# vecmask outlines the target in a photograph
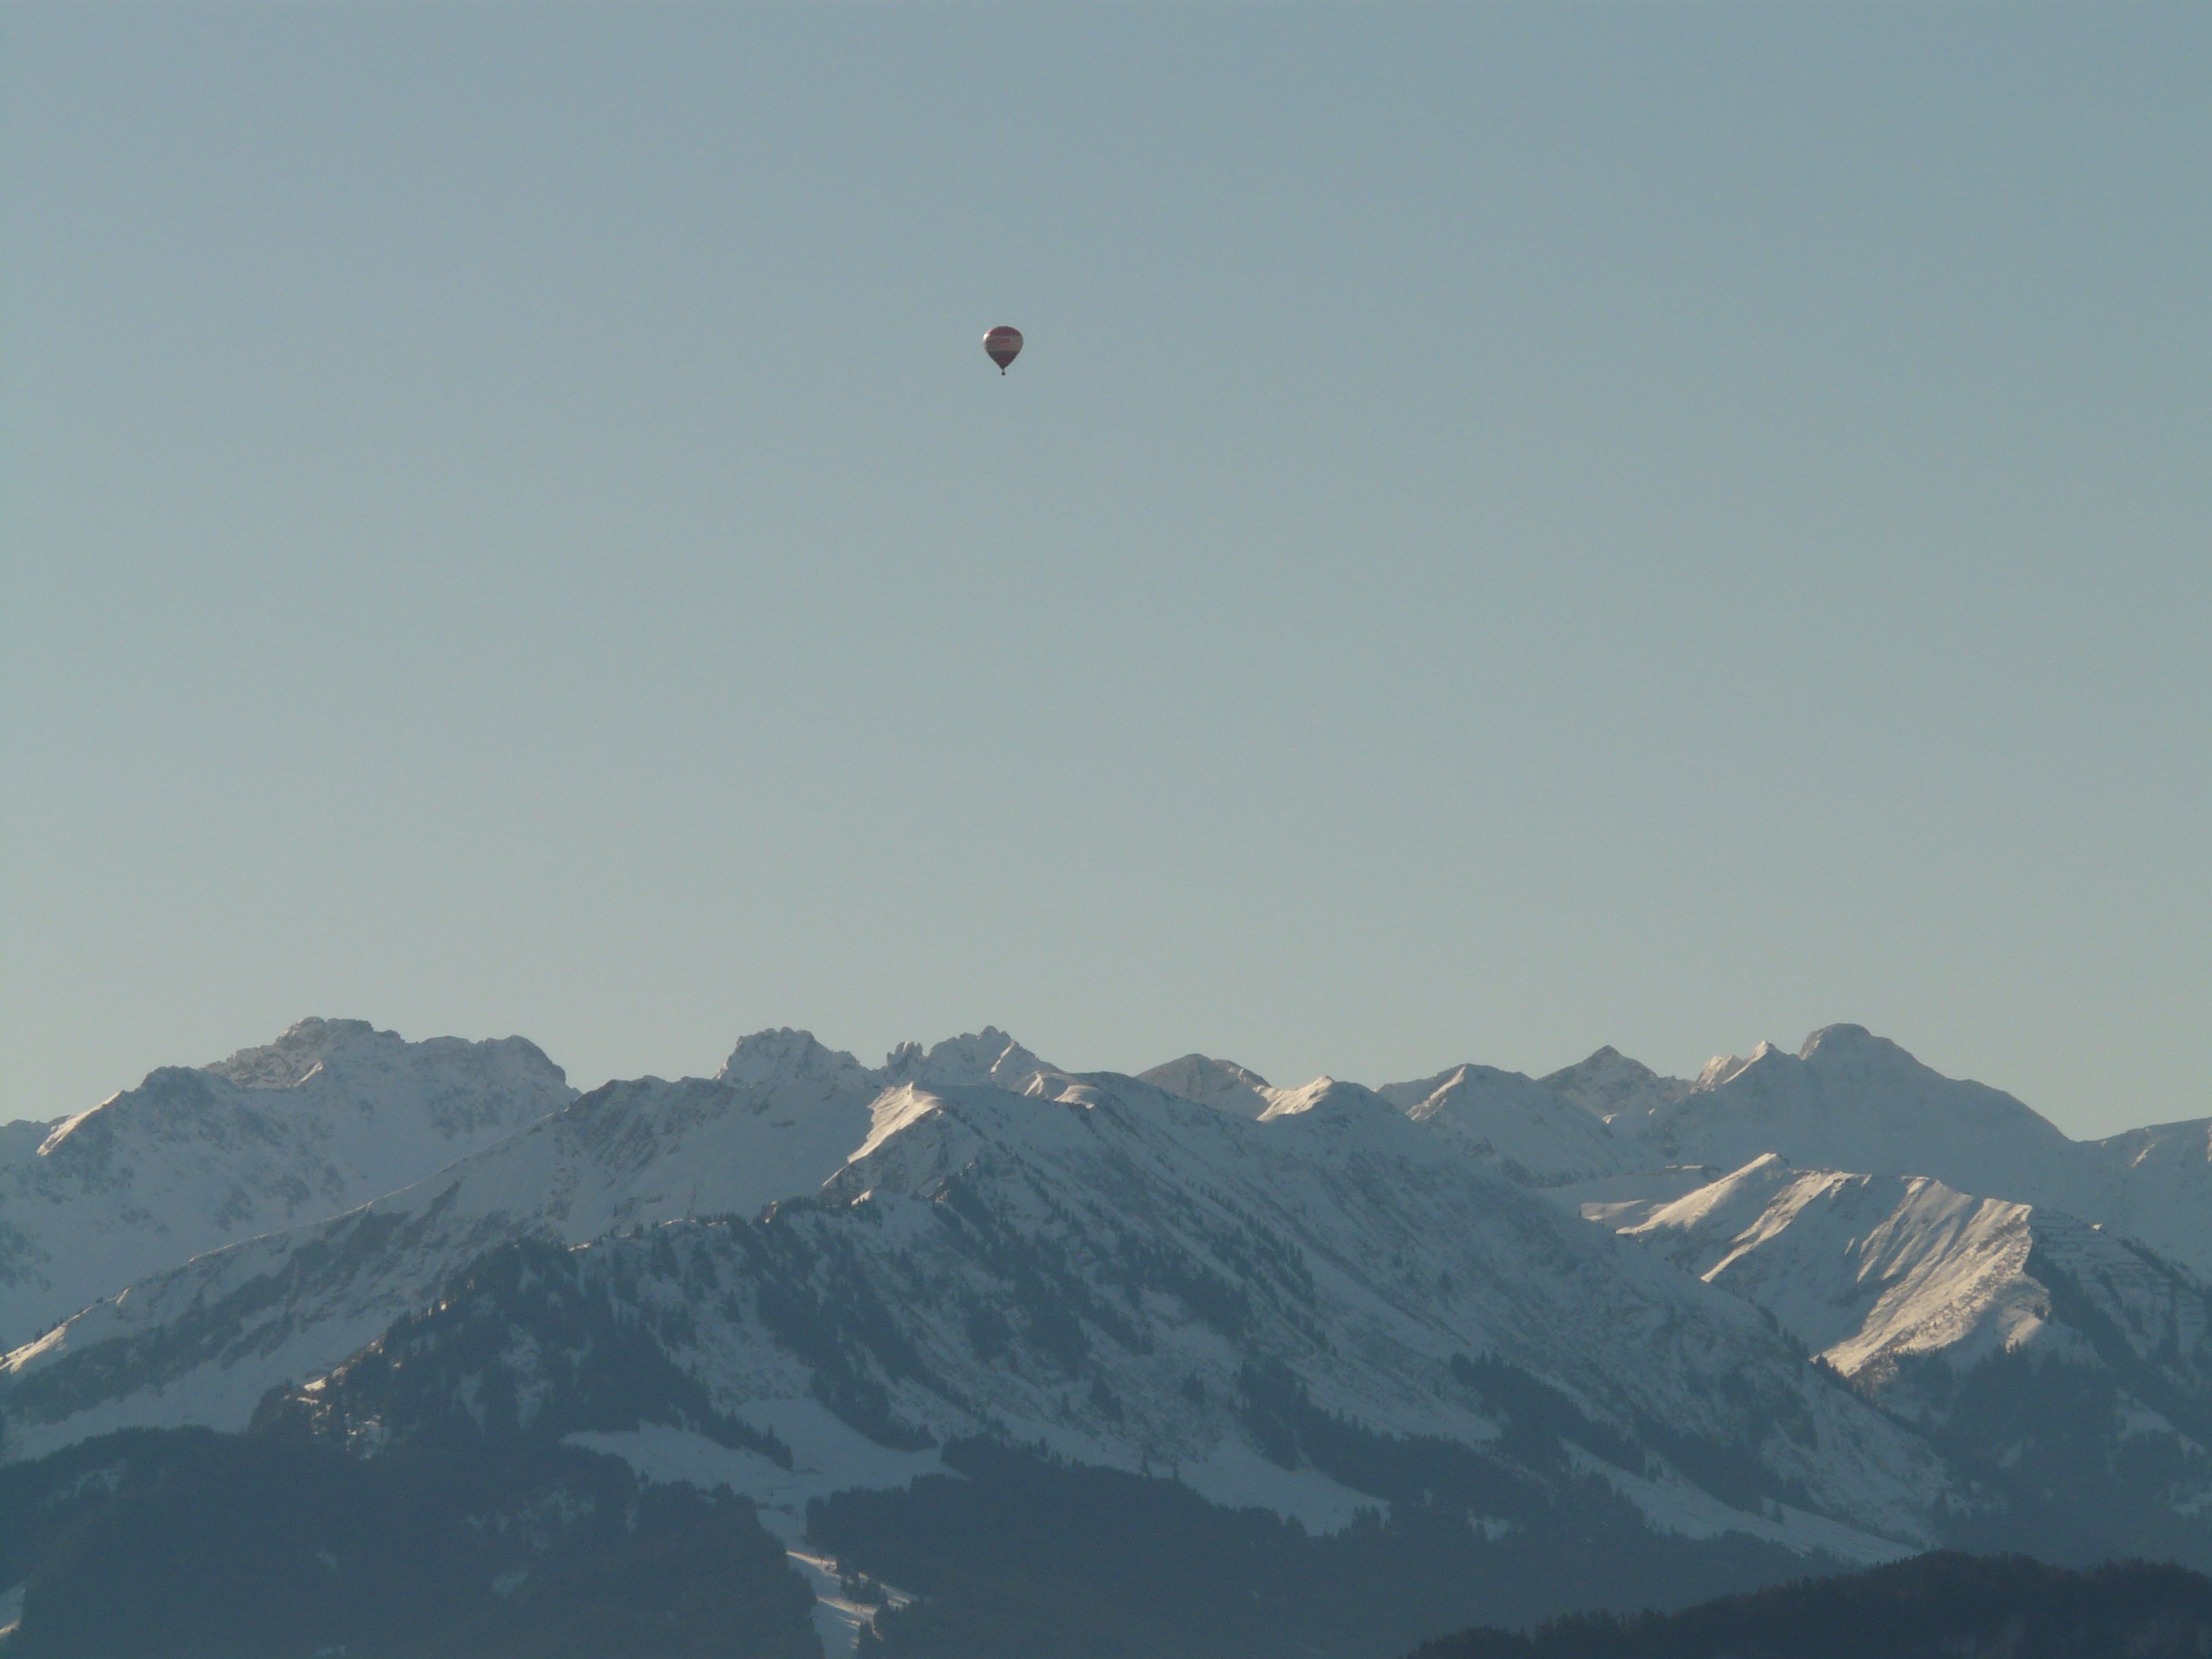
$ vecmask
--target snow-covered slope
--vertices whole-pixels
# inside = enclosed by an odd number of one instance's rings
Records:
[[[1481,1446],[1497,1431],[1493,1412],[1455,1379],[1454,1355],[1498,1358],[1554,1387],[1627,1443],[1656,1421],[1692,1442],[1742,1444],[1821,1508],[1865,1530],[1912,1536],[1940,1472],[1908,1442],[1816,1383],[1765,1331],[1676,1274],[1642,1273],[1634,1256],[1588,1244],[1601,1239],[1356,1086],[1323,1082],[1286,1097],[1255,1123],[1200,1109],[1126,1077],[1079,1079],[1054,1098],[1020,1101],[989,1090],[902,1091],[878,1102],[879,1133],[824,1190],[836,1206],[809,1224],[836,1236],[912,1341],[921,1361],[909,1376],[882,1378],[894,1413],[942,1439],[997,1421],[1088,1461],[1226,1471],[1254,1451],[1233,1411],[1246,1370],[1267,1356],[1288,1360],[1314,1406],[1373,1429]],[[707,1375],[740,1377],[771,1348],[757,1322],[732,1322],[726,1340],[756,1358],[711,1358]],[[1716,1502],[1655,1456],[1656,1505]],[[768,1393],[798,1382],[763,1378],[746,1386]]]
[[[2138,1239],[2205,1277],[2212,1277],[2212,1120],[2199,1119],[2142,1127],[2081,1147],[2088,1170],[2075,1207],[2104,1222],[2109,1228]]]
[[[2065,1337],[2051,1327],[2048,1291],[2026,1273],[2032,1241],[2030,1206],[1965,1195],[1930,1178],[1800,1171],[1769,1154],[1670,1202],[1658,1204],[1620,1230],[1686,1270],[1756,1302],[1848,1377],[1887,1368],[1909,1353],[1939,1352],[1960,1366]]]
[[[1679,1273],[1493,1173],[1462,1144],[1354,1085],[1325,1083],[1286,1094],[1255,1121],[1208,1108],[1127,1077],[1057,1074],[1031,1056],[1002,1070],[1026,1091],[926,1081],[934,1049],[886,1079],[788,1035],[774,1063],[732,1064],[718,1080],[611,1085],[504,1144],[343,1219],[206,1257],[82,1316],[35,1350],[11,1356],[5,1401],[21,1455],[127,1422],[242,1423],[270,1385],[328,1370],[502,1237],[582,1240],[640,1222],[711,1216],[713,1273],[678,1255],[634,1294],[684,1307],[692,1332],[683,1356],[726,1410],[805,1396],[840,1400],[893,1445],[999,1429],[1094,1463],[1176,1465],[1223,1482],[1256,1457],[1233,1406],[1251,1366],[1288,1362],[1314,1407],[1389,1434],[1431,1434],[1478,1449],[1498,1434],[1498,1410],[1453,1365],[1492,1358],[1569,1402],[1620,1492],[1661,1518],[1850,1552],[1925,1537],[1946,1479],[1938,1459],[1804,1365],[1745,1303]],[[1747,1511],[1703,1486],[1681,1462],[1698,1446],[1748,1462],[1773,1501]],[[774,1291],[723,1299],[702,1285],[744,1284],[769,1237],[801,1241]],[[875,1331],[831,1368],[814,1338],[842,1317]],[[781,1231],[744,1219],[781,1197]],[[796,1273],[814,1312],[792,1318]]]
[[[268,1385],[326,1367],[415,1306],[447,1274],[492,1245],[526,1236],[580,1243],[622,1228],[703,1214],[751,1214],[775,1200],[814,1194],[878,1129],[877,1099],[898,1093],[886,1074],[819,1043],[809,1033],[782,1029],[744,1037],[714,1079],[611,1082],[483,1149],[325,1223],[267,1234],[137,1281],[122,1296],[89,1306],[42,1342],[0,1363],[32,1370],[99,1344],[109,1353],[159,1352],[158,1363],[129,1366],[80,1401],[90,1414],[56,1438],[17,1424],[16,1452],[123,1425],[241,1424]],[[1030,1085],[1043,1064],[988,1029],[923,1050],[911,1044],[891,1057],[905,1074],[969,1078],[1009,1054],[1008,1079]]]
[[[1677,1199],[1632,1207],[1587,1201],[1583,1209],[1690,1273],[1753,1301],[1868,1395],[1917,1418],[1942,1413],[1957,1379],[1999,1355],[2112,1369],[2163,1369],[2168,1383],[2194,1394],[2212,1384],[2207,1287],[2186,1273],[2112,1233],[2053,1211],[1960,1193],[1933,1179],[1796,1170],[1770,1154]],[[1938,1361],[1949,1380],[1936,1379],[1914,1360]]]
[[[905,1042],[890,1054],[878,1078],[884,1083],[913,1082],[953,1085],[986,1085],[1015,1092],[1024,1091],[1041,1075],[1056,1069],[997,1028],[987,1025],[982,1030],[948,1039],[926,1049],[919,1042]]]
[[[1694,1164],[1728,1171],[1771,1152],[1797,1169],[1838,1169],[1880,1175],[1931,1176],[1954,1189],[2061,1212],[2145,1243],[2200,1277],[2212,1277],[2212,1119],[2150,1126],[2100,1141],[2077,1143],[2011,1095],[1978,1083],[1949,1079],[1921,1064],[1899,1046],[1850,1024],[1814,1031],[1796,1056],[1762,1043],[1750,1057],[1714,1060],[1690,1092],[1640,1122],[1648,1167]]]
[[[2081,1147],[2014,1097],[1980,1084],[1948,1079],[1921,1064],[1902,1048],[1855,1025],[1833,1025],[1813,1033],[1796,1056],[1763,1043],[1748,1060],[1715,1060],[1693,1091],[1650,1119],[1643,1133],[1658,1164],[1697,1164],[1733,1170],[1768,1152],[1800,1169],[1840,1169],[1878,1174],[1931,1176],[1961,1191],[2064,1206],[2081,1194]]]
[[[1996,1517],[1961,1527],[1954,1535],[1970,1546],[2087,1559],[2134,1553],[2212,1560],[2203,1516],[2212,1509],[2212,1294],[2203,1282],[2136,1242],[2049,1208],[1960,1193],[1934,1179],[1794,1170],[1770,1155],[1682,1194],[1584,1196],[1584,1210],[1684,1269],[1751,1300],[1893,1416],[1918,1426],[1976,1488],[1996,1498]]]
[[[1183,1097],[1242,1116],[1257,1118],[1270,1109],[1279,1092],[1258,1073],[1234,1062],[1194,1053],[1138,1073],[1139,1079]]]
[[[2212,1513],[2212,1364],[2195,1263],[2212,1244],[2212,1128],[2199,1121],[2075,1144],[2008,1095],[1943,1078],[1856,1027],[1827,1027],[1793,1057],[1765,1045],[1683,1085],[1607,1050],[1542,1080],[1472,1064],[1377,1091],[1327,1077],[1295,1090],[1196,1054],[1135,1077],[1066,1073],[994,1027],[865,1065],[789,1028],[745,1037],[715,1078],[616,1082],[579,1098],[529,1045],[406,1044],[363,1026],[314,1022],[212,1069],[167,1072],[0,1163],[0,1260],[51,1307],[105,1297],[0,1362],[0,1408],[16,1459],[126,1425],[244,1425],[270,1388],[329,1374],[445,1300],[448,1284],[526,1241],[601,1285],[734,1420],[818,1428],[872,1481],[910,1480],[924,1441],[999,1435],[1115,1468],[1171,1468],[1208,1497],[1260,1503],[1329,1530],[1382,1493],[1298,1450],[1287,1411],[1316,1433],[1418,1437],[1569,1504],[1571,1465],[1662,1526],[1850,1554],[1935,1538],[2026,1468],[2042,1492],[2102,1468],[2112,1504],[2183,1525],[2199,1498]],[[1528,1461],[1528,1422],[1554,1451]]]
[[[575,1097],[558,1067],[522,1038],[476,1043],[447,1037],[412,1043],[361,1022],[305,1019],[271,1043],[202,1068],[162,1067],[137,1087],[49,1128],[25,1157],[23,1126],[9,1126],[0,1162],[0,1342],[10,1346],[139,1278],[239,1239],[335,1215],[489,1145]]]
[[[1686,1079],[1662,1076],[1607,1044],[1578,1063],[1546,1075],[1540,1080],[1574,1104],[1607,1122],[1638,1123],[1676,1103],[1695,1086]]]
[[[1461,1139],[1474,1155],[1523,1184],[1547,1188],[1627,1171],[1643,1163],[1643,1148],[1616,1138],[1613,1129],[1548,1082],[1490,1067],[1468,1063],[1422,1080],[1385,1085],[1378,1093],[1414,1121]]]

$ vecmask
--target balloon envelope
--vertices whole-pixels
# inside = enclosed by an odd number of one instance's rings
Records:
[[[1018,330],[1010,326],[1002,325],[991,328],[983,337],[984,348],[992,360],[999,365],[1003,374],[1007,366],[1017,357],[1023,347],[1023,337]]]

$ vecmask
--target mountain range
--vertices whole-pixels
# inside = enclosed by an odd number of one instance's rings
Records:
[[[404,1041],[356,1022],[313,1020],[210,1067],[165,1069],[85,1114],[0,1131],[0,1472],[29,1522],[0,1532],[0,1593],[15,1595],[21,1653],[70,1652],[106,1570],[63,1541],[140,1523],[139,1491],[212,1491],[295,1458],[341,1490],[457,1459],[491,1513],[623,1512],[625,1540],[675,1492],[700,1493],[741,1556],[763,1527],[811,1593],[811,1637],[832,1653],[1089,1650],[1385,1654],[1462,1626],[1667,1603],[1950,1546],[2086,1561],[2132,1553],[2212,1565],[2212,1170],[2203,1121],[2079,1143],[2001,1091],[1942,1077],[1892,1043],[1848,1024],[1669,1079],[1608,1048],[1542,1079],[1471,1063],[1375,1089],[1328,1078],[1285,1089],[1233,1062],[1194,1054],[1134,1074],[1065,1072],[993,1028],[866,1064],[790,1029],[744,1037],[714,1078],[614,1082],[580,1096],[532,1044]],[[531,1563],[510,1552],[440,1605],[483,1650],[530,1600],[493,1591]],[[299,1616],[357,1652],[425,1650],[423,1632],[377,1635],[367,1593]],[[546,1534],[545,1552],[612,1548],[572,1527]]]

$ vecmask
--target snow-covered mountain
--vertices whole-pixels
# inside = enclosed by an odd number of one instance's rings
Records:
[[[2138,1239],[2187,1266],[2199,1276],[2212,1278],[2212,1120],[2198,1119],[2142,1127],[2081,1146],[2088,1168],[2075,1204],[2077,1212],[2094,1217],[2113,1231]]]
[[[1775,1561],[1866,1559],[1939,1540],[2075,1553],[2104,1540],[2212,1559],[2212,1358],[2203,1263],[2212,1253],[2212,1130],[2199,1121],[2078,1144],[2007,1094],[1941,1076],[1856,1026],[1714,1062],[1694,1083],[1662,1077],[1609,1048],[1540,1079],[1471,1063],[1378,1090],[1328,1077],[1280,1088],[1247,1067],[1194,1053],[1137,1076],[1067,1073],[994,1027],[866,1064],[789,1028],[744,1037],[714,1078],[617,1081],[579,1097],[529,1044],[410,1043],[358,1024],[307,1021],[275,1044],[201,1071],[164,1071],[89,1115],[0,1144],[1,1287],[58,1328],[0,1359],[1,1455],[21,1464],[114,1430],[295,1421],[361,1451],[416,1432],[535,1434],[619,1455],[647,1479],[723,1482],[756,1499],[788,1544],[817,1551],[843,1493],[924,1495],[994,1446],[1164,1482],[1185,1498],[1293,1517],[1316,1540],[1410,1526],[1449,1492],[1451,1571],[1468,1542],[1605,1536],[1623,1560]]]
[[[877,1078],[882,1083],[916,1082],[951,1085],[982,1085],[1017,1092],[1026,1091],[1036,1079],[1055,1069],[996,1027],[986,1025],[981,1032],[954,1036],[926,1049],[920,1042],[906,1042],[892,1051]]]
[[[1731,1171],[1768,1152],[1798,1169],[1933,1177],[1957,1191],[2037,1205],[2141,1240],[2203,1277],[2212,1277],[2212,1121],[2198,1120],[2145,1127],[2100,1141],[2076,1142],[2014,1097],[1982,1084],[1946,1078],[1896,1045],[1856,1025],[1833,1025],[1811,1034],[1796,1056],[1764,1043],[1748,1058],[1716,1059],[1689,1092],[1650,1115],[1637,1131],[1647,1148],[1645,1167],[1686,1164]]]
[[[1637,1178],[1589,1185],[1583,1212],[1707,1282],[1743,1295],[1886,1412],[1921,1427],[1967,1479],[2010,1489],[2006,1524],[1968,1536],[2064,1554],[2081,1552],[2165,1553],[2179,1548],[2174,1526],[2212,1504],[2212,1288],[2136,1242],[2053,1210],[1960,1193],[1933,1179],[1796,1170],[1770,1153],[1685,1193],[1650,1176],[1648,1197],[1623,1199]]]
[[[1423,1079],[1383,1086],[1379,1095],[1418,1121],[1458,1137],[1482,1160],[1526,1185],[1550,1187],[1638,1169],[1644,1163],[1642,1147],[1616,1137],[1611,1126],[1550,1082],[1472,1063]]]
[[[1190,1100],[1243,1116],[1257,1118],[1272,1108],[1279,1092],[1255,1072],[1233,1062],[1194,1053],[1138,1073],[1139,1079]]]
[[[2052,1202],[2070,1189],[2081,1150],[2057,1128],[2012,1097],[1980,1084],[1943,1078],[1896,1045],[1854,1025],[1834,1025],[1813,1033],[1796,1056],[1764,1043],[1747,1060],[1716,1060],[1691,1091],[1650,1119],[1644,1138],[1667,1162],[1734,1170],[1769,1152],[1801,1169],[1838,1169],[1877,1174],[1931,1176],[1962,1191]]]
[[[327,1220],[259,1234],[132,1283],[127,1293],[94,1304],[43,1340],[0,1361],[10,1371],[36,1370],[73,1352],[159,1354],[159,1359],[92,1370],[108,1378],[63,1430],[43,1432],[24,1419],[26,1395],[16,1395],[17,1453],[128,1425],[240,1426],[267,1386],[324,1369],[417,1304],[447,1275],[493,1245],[527,1236],[580,1244],[618,1229],[701,1214],[751,1213],[776,1200],[812,1194],[868,1139],[892,1072],[918,1078],[999,1075],[1027,1086],[1042,1064],[990,1027],[926,1051],[909,1044],[878,1070],[787,1028],[744,1038],[715,1078],[612,1082],[459,1159],[429,1159],[429,1173]]]
[[[2137,1361],[2171,1364],[2212,1379],[2207,1288],[2187,1273],[2105,1230],[2030,1205],[1964,1194],[1933,1179],[1798,1170],[1771,1153],[1681,1196],[1638,1204],[1592,1202],[1585,1211],[1707,1282],[1729,1289],[1774,1314],[1783,1327],[1877,1399],[1890,1395],[1917,1358],[1936,1358],[1957,1375],[2003,1353],[2096,1365],[2108,1330]]]
[[[1799,1171],[1771,1153],[1680,1196],[1639,1204],[1588,1205],[1584,1208],[1686,1271],[1757,1303],[1844,1376],[1880,1384],[1911,1356],[1936,1353],[1962,1370],[1996,1353],[2055,1345],[2063,1351],[2075,1334],[2052,1322],[2049,1291],[2026,1271],[2037,1230],[2031,1206],[1963,1194],[1930,1178]]]
[[[199,1068],[164,1067],[96,1107],[49,1126],[10,1125],[0,1136],[0,1342],[11,1346],[140,1278],[237,1240],[337,1214],[489,1145],[575,1097],[560,1069],[523,1038],[474,1043],[448,1037],[412,1043],[362,1022],[304,1019],[271,1043]]]
[[[1419,1079],[1383,1085],[1372,1092],[1394,1108],[1455,1139],[1480,1160],[1523,1184],[1548,1187],[1642,1169],[1647,1158],[1641,1145],[1619,1139],[1595,1103],[1672,1099],[1671,1083],[1607,1048],[1578,1066],[1541,1080],[1471,1062]],[[1359,1087],[1325,1076],[1297,1089],[1275,1088],[1255,1072],[1233,1062],[1194,1053],[1138,1074],[1140,1079],[1186,1098],[1248,1118],[1297,1109],[1331,1089]]]
[[[931,1078],[974,1076],[979,1044],[963,1038],[874,1073],[793,1032],[746,1040],[718,1079],[610,1085],[505,1141],[346,1217],[210,1254],[81,1315],[44,1342],[9,1357],[6,1403],[20,1456],[128,1424],[243,1425],[269,1387],[328,1372],[493,1246],[523,1237],[578,1244],[621,1228],[714,1217],[715,1283],[740,1279],[751,1217],[774,1206],[817,1262],[840,1262],[837,1294],[890,1322],[825,1383],[820,1352],[752,1297],[700,1300],[701,1269],[679,1266],[653,1297],[689,1303],[693,1331],[680,1357],[732,1416],[788,1413],[780,1401],[866,1397],[886,1450],[1000,1429],[1107,1467],[1178,1466],[1199,1492],[1341,1521],[1370,1495],[1267,1459],[1231,1409],[1249,1367],[1290,1362],[1311,1406],[1376,1431],[1480,1447],[1498,1434],[1498,1410],[1454,1366],[1494,1360],[1589,1425],[1579,1455],[1660,1523],[1863,1557],[1927,1537],[1945,1480],[1939,1460],[1809,1368],[1743,1303],[1610,1237],[1493,1170],[1468,1144],[1355,1085],[1326,1083],[1283,1093],[1261,1118],[1215,1110],[1128,1077],[1060,1074],[1030,1055],[998,1071],[1027,1092]],[[1742,1465],[1716,1485],[1701,1458]]]
[[[1576,1105],[1609,1123],[1636,1125],[1680,1101],[1696,1085],[1686,1080],[1662,1076],[1607,1044],[1576,1064],[1546,1075],[1540,1080]]]

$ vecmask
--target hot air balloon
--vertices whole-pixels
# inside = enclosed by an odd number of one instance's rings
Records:
[[[1000,366],[1002,375],[1021,351],[1024,342],[1020,331],[1010,326],[1001,325],[991,328],[983,337],[984,348],[991,359]]]

